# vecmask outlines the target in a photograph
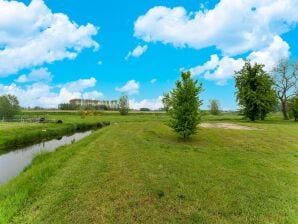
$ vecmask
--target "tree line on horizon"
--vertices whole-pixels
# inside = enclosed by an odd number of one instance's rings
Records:
[[[247,61],[241,70],[235,72],[235,76],[236,98],[239,105],[241,113],[247,118],[252,121],[259,120],[264,120],[268,114],[276,109],[279,101],[279,106],[285,120],[293,118],[298,122],[298,62],[294,62],[284,59],[279,62],[274,68],[270,74],[264,70],[264,65]],[[200,114],[200,108],[202,101],[199,96],[202,91],[202,84],[193,79],[190,72],[181,72],[181,80],[176,81],[176,88],[164,95],[163,101],[164,105],[164,110],[171,116],[170,126],[185,138],[196,132],[196,127],[199,121]],[[20,110],[19,102],[16,96],[10,94],[0,96],[0,118],[11,118],[17,114]],[[110,108],[104,107],[91,107],[82,108],[78,106],[64,103],[59,105],[59,109],[64,110],[107,110]],[[129,103],[127,95],[122,95],[119,100],[119,111],[121,115],[127,115],[129,111]],[[217,115],[221,112],[219,101],[215,99],[209,101],[210,114]],[[142,111],[149,111],[149,108],[142,108]]]

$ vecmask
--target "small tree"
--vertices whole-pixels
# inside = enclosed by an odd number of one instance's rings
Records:
[[[292,63],[287,59],[283,59],[278,63],[272,71],[275,83],[275,88],[279,99],[281,104],[281,110],[283,114],[284,119],[288,120],[289,119],[288,110],[288,99],[294,95],[294,91],[297,90],[298,86],[298,63]]]
[[[185,139],[197,131],[197,126],[199,122],[199,117],[200,107],[202,102],[199,98],[199,94],[202,90],[202,85],[197,83],[199,82],[191,78],[191,72],[181,72],[181,80],[176,82],[176,88],[169,93],[164,95],[163,102],[165,105],[166,110],[170,116],[170,120],[169,125],[172,129]]]
[[[9,118],[7,119],[14,118],[12,117],[19,113],[20,109],[19,102],[16,96],[12,95],[2,95],[4,96],[0,96],[0,118]]]
[[[213,115],[219,115],[220,113],[220,105],[218,100],[214,99],[213,99],[208,103],[210,103],[209,107],[210,109],[210,113]]]
[[[295,96],[291,98],[290,97],[289,103],[289,107],[290,117],[293,117],[296,123],[297,121],[298,123],[298,95]]]
[[[162,102],[164,106],[164,108],[163,109],[167,112],[169,112],[171,106],[170,103],[170,99],[171,101],[170,97],[170,93],[166,93],[166,95],[165,93],[162,99]]]
[[[129,105],[128,96],[124,95],[120,97],[119,102],[119,111],[121,115],[127,115],[129,111]]]
[[[240,71],[236,72],[235,78],[237,91],[236,92],[237,100],[239,104],[242,108],[244,115],[252,121],[259,119],[264,120],[267,114],[272,111],[277,104],[277,97],[276,93],[273,88],[274,83],[270,76],[264,71],[264,65],[258,64],[257,63],[253,65],[249,62],[246,62],[244,66]]]

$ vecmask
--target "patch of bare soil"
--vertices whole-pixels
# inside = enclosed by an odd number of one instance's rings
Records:
[[[200,127],[207,128],[215,128],[226,129],[243,130],[261,130],[256,128],[241,125],[237,124],[229,123],[202,123],[201,122]]]

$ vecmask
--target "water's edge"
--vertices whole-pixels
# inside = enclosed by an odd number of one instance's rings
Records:
[[[86,123],[74,124],[68,124],[64,125],[57,129],[48,129],[42,130],[35,132],[29,133],[25,133],[22,135],[15,136],[15,138],[9,140],[4,143],[5,144],[0,145],[0,156],[7,153],[18,149],[45,141],[51,140],[53,139],[60,138],[67,135],[72,135],[78,132],[84,132],[89,130],[93,130],[98,128],[102,128],[104,125],[105,127],[104,122],[96,122],[98,123],[84,124]]]
[[[54,151],[58,148],[62,146],[71,144],[84,138],[90,135],[93,132],[90,130],[88,131],[74,134],[70,136],[65,136],[61,138],[47,141],[43,142],[30,146],[29,146],[0,155],[0,185],[4,184],[21,173],[28,165],[30,165],[35,156],[43,152],[49,152]]]

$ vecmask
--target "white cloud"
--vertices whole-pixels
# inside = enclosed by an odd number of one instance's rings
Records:
[[[137,58],[144,54],[148,49],[148,47],[149,46],[145,45],[144,46],[138,45],[134,50],[129,52],[125,58],[125,60],[127,60],[131,57],[133,57]]]
[[[134,94],[138,93],[140,86],[140,84],[134,80],[131,80],[127,82],[124,86],[120,87],[116,87],[116,89],[115,90],[119,92],[131,95]]]
[[[157,81],[157,79],[153,78],[155,79],[150,80],[150,82],[151,84],[155,84]]]
[[[49,72],[47,68],[41,68],[37,69],[33,69],[28,75],[23,74],[25,75],[18,76],[20,77],[15,81],[20,83],[33,82],[37,82],[42,81],[49,82],[51,81],[53,77],[51,73]]]
[[[219,85],[225,85],[230,78],[231,80],[236,71],[240,71],[244,64],[244,59],[240,58],[236,59],[226,56],[221,59],[220,60],[218,55],[212,55],[210,60],[203,65],[192,68],[190,70],[193,75],[204,75],[204,78],[208,80],[214,80]],[[289,57],[289,45],[278,36],[275,36],[272,43],[269,46],[258,51],[254,51],[248,55],[246,59],[251,61],[253,63],[260,63],[265,65],[265,71],[270,72],[274,66],[280,59]]]
[[[97,99],[103,97],[103,94],[100,92],[93,90],[95,91],[87,92],[86,92],[82,94],[84,100],[85,99],[93,99],[91,100]]]
[[[234,59],[226,56],[221,59],[220,60],[218,55],[212,55],[210,60],[204,64],[190,69],[190,73],[191,72],[193,76],[199,75],[203,75],[205,79],[210,80],[215,80],[217,85],[225,85],[229,79],[231,79],[236,71],[238,71],[242,68],[244,64],[244,60],[242,59]]]
[[[89,78],[91,79],[80,80],[67,83],[55,87],[45,83],[34,83],[30,85],[22,87],[17,85],[13,83],[9,85],[4,85],[0,84],[0,94],[12,94],[17,96],[19,100],[21,105],[25,107],[32,107],[39,106],[47,108],[56,108],[61,103],[67,103],[71,99],[76,98],[80,98],[84,97],[85,99],[90,98],[92,99],[102,97],[103,95],[102,93],[95,90],[89,92],[85,90],[91,87],[95,87],[96,79],[94,83],[94,78]]]
[[[42,65],[46,63],[51,63],[58,60],[69,59],[73,59],[85,48],[90,48],[99,49],[99,44],[91,38],[97,34],[97,28],[90,24],[81,26],[70,20],[67,15],[60,13],[52,13],[50,9],[46,6],[43,0],[32,0],[29,5],[16,1],[0,0],[0,76],[6,76],[17,72],[25,68]]]
[[[203,65],[197,66],[195,67],[190,69],[190,71],[192,74],[193,75],[199,75],[205,72],[206,71],[210,70],[214,70],[219,64],[219,59],[218,55],[211,55],[211,56],[210,60]],[[185,70],[185,68],[181,68],[180,70]]]
[[[245,63],[243,59],[235,59],[228,57],[223,57],[218,63],[216,67],[215,68],[211,70],[207,70],[204,76],[207,80],[212,80],[216,81],[216,84],[219,85],[223,85],[227,84],[227,81],[233,77],[236,71],[240,71],[244,64]]]
[[[268,72],[272,70],[275,65],[280,59],[287,58],[290,56],[289,50],[290,48],[288,44],[288,43],[283,40],[279,36],[275,36],[273,42],[266,48],[251,53],[247,58],[249,60],[253,62],[264,64],[266,69]]]
[[[92,77],[88,79],[80,79],[76,81],[69,82],[62,85],[62,88],[68,89],[70,91],[74,92],[78,92],[95,86],[97,81],[94,77]]]
[[[152,110],[159,110],[157,109],[163,108],[162,98],[164,97],[160,96],[158,98],[154,99],[144,99],[140,101],[133,99],[129,101],[130,108],[138,110],[141,108],[148,108]]]
[[[134,24],[134,36],[148,42],[154,42],[158,41],[180,47],[188,46],[196,49],[200,49],[214,46],[219,49],[225,54],[234,56],[251,51],[257,51],[266,47],[273,42],[275,36],[279,36],[284,33],[288,32],[291,27],[298,22],[298,0],[259,0],[239,1],[221,0],[213,9],[209,10],[204,9],[197,12],[192,12],[188,13],[185,8],[181,7],[171,8],[160,6],[152,8],[144,15],[139,17]]]

